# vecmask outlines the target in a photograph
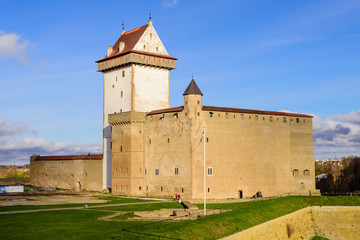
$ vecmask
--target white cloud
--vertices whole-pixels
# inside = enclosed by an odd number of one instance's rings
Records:
[[[315,158],[332,158],[336,156],[338,157],[352,155],[360,155],[360,109],[359,111],[346,114],[337,115],[333,116],[323,119],[319,116],[315,115],[313,122],[314,146]]]
[[[21,135],[30,133],[35,135],[35,131],[31,129],[26,123],[22,122],[13,123],[0,119],[0,165],[4,165],[16,163],[17,164],[24,164],[29,162],[29,158],[32,154],[45,155],[64,155],[85,154],[89,153],[93,154],[102,152],[102,144],[101,142],[93,144],[75,143],[74,144],[65,142],[55,142],[47,139],[39,138],[35,138],[21,137]]]
[[[15,162],[18,164],[24,164],[29,162],[30,156],[34,154],[46,156],[47,155],[65,155],[88,154],[88,153],[95,154],[102,153],[102,144],[101,142],[93,144],[75,143],[74,144],[65,142],[55,142],[47,139],[37,138],[16,138],[12,136],[5,136],[0,138],[0,165],[14,164],[12,163]]]
[[[2,31],[0,31],[0,57],[8,57],[16,60],[23,64],[29,63],[29,59],[27,57],[27,50],[29,46],[29,41],[25,40],[20,40],[20,36],[14,33],[10,34],[7,34]]]
[[[172,7],[178,3],[178,0],[164,0],[163,2],[163,6],[166,8],[168,8]]]
[[[32,134],[36,134],[36,131],[30,129],[30,128],[27,124],[23,122],[19,122],[13,123],[6,121],[0,118],[0,137],[4,136],[8,136],[24,134],[28,134],[28,133]]]

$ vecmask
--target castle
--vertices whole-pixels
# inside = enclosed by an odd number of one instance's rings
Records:
[[[184,93],[184,106],[170,108],[170,70],[175,69],[176,58],[169,56],[154,28],[151,19],[147,24],[127,32],[123,30],[120,37],[112,47],[108,47],[106,57],[97,61],[98,71],[103,73],[103,155],[59,156],[31,156],[32,175],[34,184],[41,185],[51,182],[54,187],[95,190],[111,189],[112,193],[133,196],[145,196],[168,197],[178,193],[184,198],[195,199],[206,197],[212,199],[243,198],[252,196],[259,191],[265,197],[284,193],[305,194],[316,193],[312,130],[312,116],[292,113],[217,107],[203,105],[201,91],[193,78]],[[63,177],[64,171],[68,171],[66,175],[67,180]]]

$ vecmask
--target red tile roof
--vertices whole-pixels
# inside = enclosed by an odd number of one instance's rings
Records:
[[[155,110],[148,113],[147,115],[152,115],[164,113],[177,112],[183,111],[184,107],[183,106],[179,106],[179,107],[170,108]]]
[[[207,106],[202,106],[202,110],[205,111],[227,112],[240,113],[257,114],[272,115],[285,116],[302,117],[306,117],[313,118],[313,116],[305,114],[294,113],[282,112],[273,111],[255,110],[246,109],[232,108],[221,107]],[[163,114],[164,113],[179,112],[184,110],[184,106],[180,106],[178,107],[168,108],[164,109],[154,110],[148,113],[147,115]]]
[[[308,117],[313,118],[313,116],[305,114],[294,113],[282,112],[273,111],[255,110],[246,109],[232,108],[217,107],[211,106],[202,106],[202,110],[205,111],[211,111],[226,112],[243,113],[256,114],[275,115],[285,116],[304,117]]]
[[[129,31],[120,36],[120,37],[115,44],[114,44],[112,53],[108,56],[105,58],[110,57],[123,53],[131,51],[135,46],[138,41],[148,27],[149,25],[147,24]],[[120,52],[118,51],[120,42],[124,42],[126,44],[125,45],[124,49]]]
[[[110,54],[109,56],[105,56],[103,59],[96,61],[97,63],[126,54],[132,52],[139,53],[156,56],[177,60],[178,59],[167,55],[165,55],[155,54],[151,53],[133,50],[136,44],[139,40],[140,38],[148,27],[149,25],[147,24],[129,31],[120,36],[120,37],[113,46],[113,50]],[[123,50],[119,53],[119,48],[120,42],[124,42],[125,45]]]
[[[73,155],[55,156],[39,156],[35,158],[35,161],[48,160],[96,160],[100,159],[99,160],[103,159],[103,154],[90,154],[86,155]]]

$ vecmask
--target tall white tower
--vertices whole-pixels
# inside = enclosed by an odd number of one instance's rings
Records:
[[[106,57],[97,61],[98,65],[98,71],[103,72],[103,189],[111,188],[111,145],[112,138],[111,127],[108,122],[108,114],[133,111],[146,112],[157,109],[168,108],[169,106],[170,93],[169,89],[170,85],[169,81],[170,79],[169,71],[175,68],[175,62],[176,58],[169,56],[165,48],[155,30],[152,24],[152,19],[147,24],[127,32],[123,30],[120,37],[113,46],[108,47]]]

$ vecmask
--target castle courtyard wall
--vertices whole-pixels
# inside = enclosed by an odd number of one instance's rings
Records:
[[[290,117],[256,114],[249,114],[225,112],[208,112],[204,113],[206,125],[206,154],[207,168],[212,167],[212,176],[207,176],[208,198],[239,198],[241,190],[243,197],[249,197],[260,191],[265,197],[285,193],[306,193],[310,190],[315,190],[314,175],[314,162],[312,152],[312,133],[311,118],[298,118],[300,122],[296,122],[296,117]],[[299,169],[299,176],[293,176],[293,169]],[[310,172],[309,177],[302,174],[305,169]],[[301,186],[299,182],[304,182]],[[197,198],[201,196],[193,196]]]
[[[31,176],[31,184],[35,186],[44,187],[46,186],[64,189],[69,189],[75,191],[87,190],[94,191],[98,191],[102,190],[102,159],[79,159],[57,160],[37,160],[38,156],[32,156],[30,160]]]
[[[175,194],[180,194],[184,198],[191,198],[192,194],[192,159],[191,130],[192,124],[191,120],[185,116],[183,112],[175,112],[151,116],[147,116],[144,126],[144,167],[146,170],[144,177],[144,195],[148,196],[171,197]],[[159,171],[157,176],[156,169]]]

